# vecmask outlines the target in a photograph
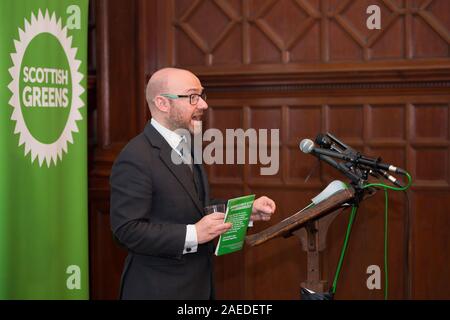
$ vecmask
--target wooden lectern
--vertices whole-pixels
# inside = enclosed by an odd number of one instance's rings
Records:
[[[326,247],[326,236],[329,227],[336,216],[355,201],[355,197],[359,198],[357,202],[374,194],[376,190],[372,189],[366,190],[363,194],[356,192],[352,187],[338,192],[329,198],[310,208],[296,213],[275,225],[268,228],[260,232],[246,237],[246,243],[251,246],[259,245],[267,241],[281,236],[286,238],[294,235],[300,238],[302,244],[303,250],[307,252],[307,280],[301,283],[302,287],[321,293],[329,291],[328,281],[321,279],[321,273],[320,252],[324,251]]]

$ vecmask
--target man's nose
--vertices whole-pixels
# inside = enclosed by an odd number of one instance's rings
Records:
[[[208,107],[208,105],[205,100],[204,100],[200,97],[199,96],[199,100],[197,104],[197,108],[200,109],[206,110]]]

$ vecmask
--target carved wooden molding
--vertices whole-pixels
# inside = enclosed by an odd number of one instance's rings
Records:
[[[450,81],[415,82],[409,82],[399,83],[395,82],[389,83],[378,83],[374,82],[370,83],[341,83],[307,84],[286,84],[264,85],[249,85],[241,84],[240,86],[234,85],[228,85],[218,86],[206,80],[204,83],[208,90],[208,92],[246,92],[250,91],[255,92],[293,92],[309,90],[351,90],[374,89],[399,89],[432,88],[436,89],[443,88],[450,88]]]
[[[295,47],[302,43],[311,33],[314,28],[319,28],[318,37],[318,50],[314,55],[314,59],[323,63],[340,60],[333,50],[333,41],[343,41],[333,38],[332,32],[338,32],[362,51],[359,59],[349,59],[355,61],[371,62],[380,59],[372,51],[381,40],[390,37],[388,41],[394,41],[398,25],[401,24],[401,52],[390,51],[387,47],[388,56],[394,55],[397,59],[423,59],[415,46],[419,36],[421,41],[426,41],[426,37],[417,34],[418,20],[421,28],[426,29],[444,44],[450,44],[450,30],[447,22],[441,19],[436,6],[440,0],[427,0],[417,4],[410,0],[401,3],[390,0],[379,0],[372,3],[381,7],[383,14],[383,26],[381,30],[367,30],[365,25],[366,13],[359,5],[357,1],[343,0],[336,3],[326,0],[322,0],[314,4],[306,0],[296,0],[284,1],[268,0],[257,5],[246,1],[230,2],[222,0],[196,0],[183,5],[173,0],[160,2],[160,27],[167,30],[167,35],[160,41],[160,64],[184,66],[178,59],[187,51],[181,48],[176,34],[180,32],[191,46],[198,48],[199,58],[194,65],[222,69],[215,61],[218,50],[228,41],[232,32],[239,33],[241,41],[233,43],[234,50],[240,52],[241,57],[239,65],[244,66],[258,67],[266,64],[254,61],[252,54],[252,40],[255,36],[254,32],[262,35],[264,43],[279,52],[279,57],[274,63],[291,65],[296,60],[293,56]],[[216,34],[212,35],[195,25],[205,19],[205,12],[220,17],[220,24],[217,28]],[[293,31],[287,33],[279,24],[290,24]],[[430,52],[429,56],[448,56],[444,51],[436,55]]]

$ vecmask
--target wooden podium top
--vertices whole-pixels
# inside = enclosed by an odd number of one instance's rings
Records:
[[[309,222],[318,219],[339,209],[344,204],[354,198],[354,189],[346,189],[340,191],[326,200],[321,202],[317,205],[303,211],[300,211],[294,214],[275,225],[268,228],[258,233],[246,237],[246,243],[251,246],[255,246],[263,243],[271,239],[281,236],[288,237],[295,231],[303,227]]]

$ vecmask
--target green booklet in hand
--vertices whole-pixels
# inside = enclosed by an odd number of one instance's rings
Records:
[[[228,223],[232,223],[232,228],[220,236],[215,252],[216,256],[227,254],[241,250],[243,246],[252,210],[255,194],[241,197],[228,200],[224,222]]]

